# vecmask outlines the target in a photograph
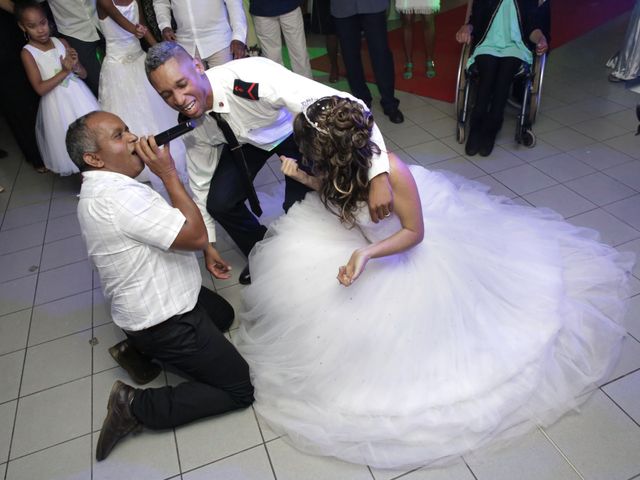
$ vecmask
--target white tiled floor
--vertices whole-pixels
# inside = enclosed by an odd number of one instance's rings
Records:
[[[92,273],[80,235],[75,210],[79,179],[37,174],[24,163],[3,124],[0,144],[11,156],[0,161],[0,184],[8,189],[0,195],[0,479],[129,479],[312,480],[316,479],[389,480],[400,477],[409,480],[629,480],[640,475],[640,264],[634,271],[627,337],[621,359],[610,380],[594,393],[578,414],[570,414],[546,430],[536,430],[505,449],[461,459],[452,466],[407,472],[379,470],[299,453],[261,424],[251,409],[201,421],[173,430],[127,436],[105,462],[95,463],[93,454],[109,388],[115,379],[128,380],[126,373],[116,366],[105,349],[123,336],[110,322],[96,276]],[[535,128],[540,137],[534,150],[516,145],[512,140],[512,120],[508,119],[492,156],[467,158],[453,137],[455,122],[450,104],[399,92],[407,122],[395,126],[379,115],[379,123],[389,144],[405,161],[453,171],[490,185],[494,193],[514,198],[515,202],[556,209],[573,223],[599,229],[606,242],[640,254],[640,138],[633,135],[637,122],[633,113],[640,96],[606,81],[605,59],[620,44],[626,21],[620,17],[582,38],[554,51],[548,64],[542,110]],[[241,286],[234,280],[219,283],[205,273],[204,282],[238,305]],[[276,161],[270,161],[255,183],[267,192],[282,179]],[[220,234],[219,246],[238,273],[245,262],[226,235]],[[178,381],[174,374],[163,375],[153,383],[157,386]]]

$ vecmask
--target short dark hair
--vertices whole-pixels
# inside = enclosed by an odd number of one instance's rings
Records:
[[[78,118],[68,127],[65,140],[67,151],[71,159],[80,171],[85,171],[90,167],[85,162],[83,157],[85,153],[92,153],[98,151],[97,139],[94,131],[91,130],[87,124],[88,120],[100,111],[92,111]]]
[[[41,4],[34,0],[19,0],[15,2],[14,11],[14,16],[17,21],[21,22],[25,11],[32,8],[37,9],[44,13],[44,9]]]
[[[150,48],[147,53],[145,61],[145,69],[147,76],[152,72],[161,66],[169,60],[181,56],[191,57],[188,52],[181,46],[178,43],[170,41],[164,41],[158,43]]]

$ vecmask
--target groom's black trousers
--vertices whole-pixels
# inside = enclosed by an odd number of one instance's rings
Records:
[[[230,327],[234,317],[233,308],[226,300],[206,288],[202,288],[196,306],[192,311],[173,317],[158,325],[138,332],[127,332],[130,341],[137,350],[150,357],[161,361],[188,375],[190,379],[174,387],[170,386],[137,390],[132,403],[132,410],[137,419],[145,426],[158,429],[174,427],[201,418],[249,406],[253,401],[253,387],[250,382],[248,365],[222,332]]]
[[[207,200],[207,210],[217,223],[224,228],[243,253],[247,256],[255,244],[263,239],[266,229],[252,213],[246,205],[247,193],[244,186],[241,170],[236,163],[229,147],[225,145],[220,157],[218,165],[213,175]],[[302,157],[292,135],[291,135],[269,152],[246,143],[242,148],[252,179],[254,179],[269,158],[274,154],[286,156],[300,161]],[[283,206],[285,212],[297,201],[302,200],[310,189],[302,184],[285,176],[285,196]]]

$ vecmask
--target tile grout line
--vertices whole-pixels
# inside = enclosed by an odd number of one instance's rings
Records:
[[[42,448],[37,449],[29,452],[23,455],[18,456],[6,462],[6,465],[17,460],[21,460],[25,458],[65,444],[82,438],[87,436],[91,436],[92,432],[82,434],[47,446]]]
[[[274,479],[277,480],[277,476],[275,470],[269,451],[267,447],[262,427],[258,419],[257,414],[252,403],[251,407],[262,441],[262,444],[266,454]]]
[[[554,441],[550,438],[545,430],[541,426],[537,426],[538,430],[552,445],[562,457],[568,464],[574,472],[578,475],[581,480],[586,480],[584,476],[580,472],[577,468],[569,459],[565,454]]]
[[[3,212],[2,221],[0,221],[0,230],[1,232],[3,227],[6,220],[6,214],[9,210],[9,206],[17,181],[17,179],[23,167],[26,162],[24,161],[20,161],[18,168],[14,176],[9,193],[6,205]],[[6,478],[6,471],[5,476]],[[8,461],[7,464],[8,467]]]
[[[41,251],[36,276],[36,281],[34,289],[28,328],[27,333],[22,366],[18,388],[18,397],[16,400],[16,406],[10,438],[9,448],[7,454],[7,467],[5,473],[5,480],[6,480],[9,470],[9,465],[11,457],[11,452],[14,445],[14,437],[17,424],[17,419],[20,405],[22,386],[27,359],[28,347],[33,318],[33,304],[35,303],[37,295],[40,271],[39,272],[39,267],[41,263],[44,252],[44,243],[41,247]],[[51,200],[53,193],[53,187],[52,187],[50,197],[48,214],[51,210]],[[26,162],[22,162],[18,171],[17,177],[22,169],[26,164]],[[49,219],[47,214],[47,218],[45,228],[45,235]]]
[[[182,480],[183,477],[182,464],[180,456],[180,450],[178,441],[177,436],[176,427],[172,427],[172,433],[174,440],[175,447],[178,466],[179,475]],[[163,364],[163,373],[165,381],[165,385],[169,385],[168,374]]]
[[[640,427],[640,423],[636,420],[620,405],[601,387],[599,387],[599,390],[613,403],[637,426]]]
[[[478,478],[475,473],[470,466],[467,461],[464,457],[460,457],[462,458],[465,465],[470,473],[473,477],[474,480],[478,480]]]
[[[209,462],[204,463],[195,467],[188,469],[180,474],[181,475],[187,474],[195,471],[207,466],[212,465],[219,462],[246,452],[253,449],[263,445],[263,443],[258,443],[248,447],[227,455],[214,460]]]
[[[89,422],[90,437],[89,441],[90,445],[89,459],[90,471],[90,479],[93,480],[94,476],[94,447],[93,442],[94,434],[93,430],[94,400],[94,383],[95,375],[94,371],[95,365],[94,359],[95,355],[95,347],[94,343],[95,335],[94,314],[95,308],[95,297],[94,293],[95,285],[94,286],[95,280],[92,269],[91,280],[91,318],[91,363],[90,402],[90,424]]]
[[[639,367],[632,370],[615,378],[613,378],[602,384],[597,387],[601,389],[602,389],[607,386],[616,382],[626,377],[636,373],[640,371],[640,367]],[[630,334],[627,335],[631,336]]]

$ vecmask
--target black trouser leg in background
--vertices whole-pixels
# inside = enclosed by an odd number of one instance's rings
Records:
[[[518,70],[522,61],[514,57],[497,57],[489,55],[478,55],[475,60],[479,73],[479,77],[476,101],[472,114],[471,130],[479,128],[483,131],[494,135],[501,127],[510,87],[514,77]]]
[[[387,28],[387,12],[385,11],[373,14],[362,14],[362,24],[370,55],[372,67],[375,77],[376,84],[381,96],[381,105],[385,113],[389,113],[397,110],[400,102],[395,96],[395,80],[393,56],[388,43]]]
[[[0,112],[5,118],[25,159],[36,168],[44,166],[37,144],[35,130],[36,121],[40,97],[33,91],[21,66],[9,67],[15,69],[0,75],[0,84]]]
[[[63,36],[69,43],[69,45],[77,51],[79,60],[85,68],[87,72],[87,76],[84,80],[87,85],[97,98],[99,93],[99,84],[101,65],[97,57],[97,51],[100,46],[101,41],[85,42],[69,36]]]
[[[360,14],[343,18],[334,18],[335,25],[340,45],[340,47],[346,70],[348,83],[352,94],[366,103],[370,105],[372,101],[372,95],[367,85],[362,62],[361,51],[361,37],[362,27],[360,19]]]

